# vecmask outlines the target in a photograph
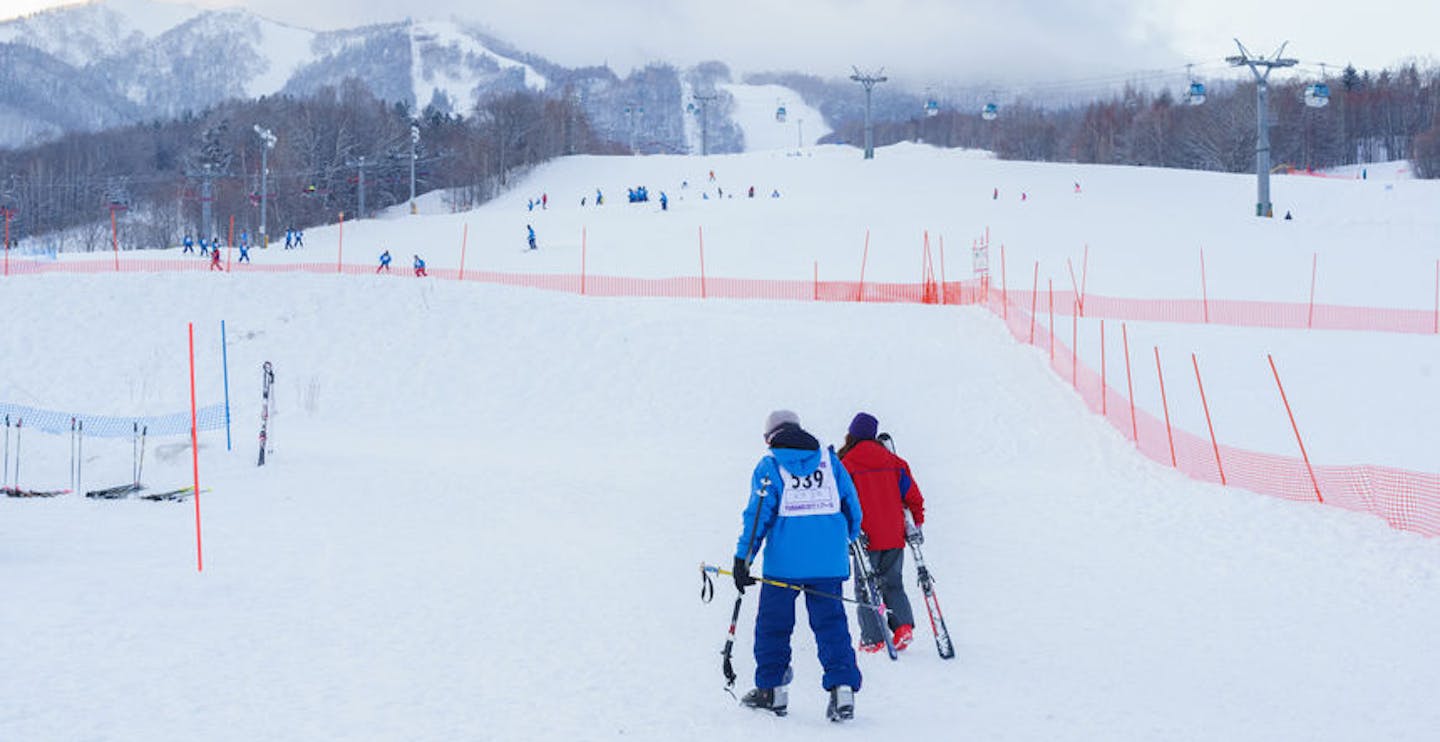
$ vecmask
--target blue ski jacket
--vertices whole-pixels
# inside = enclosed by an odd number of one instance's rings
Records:
[[[776,447],[758,462],[752,475],[751,492],[743,517],[743,525],[734,556],[748,560],[763,547],[762,574],[768,578],[802,583],[816,579],[847,579],[850,573],[848,544],[861,535],[862,511],[854,485],[833,449],[801,449]],[[830,514],[784,515],[780,503],[787,482],[791,477],[809,477],[821,468],[822,456],[829,460],[825,470],[832,474],[840,501],[839,511]]]

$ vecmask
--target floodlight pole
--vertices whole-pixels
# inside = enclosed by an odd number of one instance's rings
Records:
[[[1287,42],[1282,45],[1272,58],[1255,57],[1236,39],[1241,54],[1225,58],[1233,66],[1248,66],[1256,80],[1257,110],[1257,135],[1256,156],[1257,194],[1256,217],[1273,217],[1273,207],[1270,198],[1269,176],[1271,167],[1268,113],[1268,76],[1274,68],[1294,66],[1299,60],[1281,57]],[[1264,72],[1259,71],[1263,66]]]
[[[267,212],[268,190],[268,151],[274,147],[277,140],[274,134],[269,130],[261,127],[257,124],[253,128],[262,141],[262,157],[261,210],[259,230],[260,234],[260,246],[268,249]]]
[[[871,113],[872,92],[874,85],[888,81],[887,77],[883,76],[883,68],[872,75],[863,73],[857,68],[853,66],[854,74],[849,78],[853,81],[859,82],[864,88],[866,97],[864,135],[864,159],[874,159],[873,140],[873,125]]]
[[[699,104],[699,111],[701,116],[702,132],[702,155],[708,155],[708,103],[720,99],[718,94],[713,93],[711,94],[695,94],[692,96]]]

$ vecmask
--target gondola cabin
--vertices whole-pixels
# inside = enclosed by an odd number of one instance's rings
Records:
[[[994,103],[986,103],[981,112],[982,119],[989,121],[995,120],[998,116],[998,106]]]
[[[1329,103],[1330,93],[1328,84],[1324,83],[1317,83],[1306,87],[1304,96],[1306,105],[1313,108],[1319,108],[1324,107]]]
[[[1199,82],[1191,82],[1186,98],[1186,102],[1190,105],[1195,106],[1203,104],[1206,99],[1206,88],[1204,84]]]

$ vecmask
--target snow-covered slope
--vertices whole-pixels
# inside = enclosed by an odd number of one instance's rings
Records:
[[[731,95],[736,105],[731,117],[744,132],[746,151],[795,149],[812,145],[832,131],[818,110],[806,105],[796,92],[780,85],[751,85],[731,84],[718,86]],[[778,120],[777,111],[781,107],[785,108],[784,121]]]
[[[202,14],[203,10],[194,6],[138,0],[97,0],[89,3],[69,5],[0,24],[0,42],[20,43],[42,50],[78,68],[109,58],[135,53],[150,40]]]
[[[0,399],[56,409],[120,415],[169,412],[189,404],[186,322],[194,321],[200,404],[224,398],[218,323],[226,319],[234,452],[220,431],[200,438],[204,572],[197,575],[194,505],[0,498],[0,698],[0,739],[491,739],[798,740],[833,734],[903,739],[1190,740],[1427,740],[1439,725],[1440,648],[1428,638],[1440,606],[1438,545],[1354,513],[1196,483],[1138,457],[1125,439],[1083,408],[1038,350],[1017,343],[980,308],[790,302],[592,298],[414,277],[403,275],[111,274],[8,278],[0,295]],[[696,275],[700,226],[710,275],[810,278],[854,279],[868,226],[870,280],[916,280],[922,229],[949,236],[950,278],[968,273],[969,238],[985,229],[1009,245],[1010,286],[1029,280],[1032,259],[1056,278],[1089,242],[1091,291],[1188,297],[1191,248],[1203,243],[1228,295],[1273,296],[1314,249],[1358,302],[1397,303],[1406,259],[1433,259],[1435,183],[1276,178],[1275,195],[1299,221],[1248,218],[1249,179],[1142,169],[1028,165],[909,146],[882,149],[867,163],[852,148],[703,158],[572,158],[539,169],[508,195],[471,214],[390,217],[344,225],[343,260],[365,265],[383,248],[445,266],[526,271],[564,274],[580,268],[582,226],[591,275]],[[791,407],[820,437],[836,442],[855,410],[873,411],[894,435],[927,497],[927,553],[959,652],[952,663],[936,658],[926,629],[899,662],[865,655],[857,721],[840,730],[825,722],[813,645],[802,619],[796,631],[790,717],[744,713],[722,689],[719,655],[734,592],[721,581],[712,605],[698,603],[698,562],[729,560],[766,412]],[[1433,387],[1355,380],[1368,362],[1416,370],[1436,362],[1434,347],[1367,333],[1268,333],[1280,355],[1308,344],[1318,360],[1285,381],[1306,429],[1350,427],[1360,413],[1425,442]],[[62,487],[70,472],[68,440],[25,432],[22,484]],[[129,481],[130,441],[86,440],[85,486]],[[143,479],[156,488],[180,486],[192,476],[186,442],[152,441]],[[275,452],[265,468],[254,468],[261,362],[276,366]],[[256,251],[256,263],[337,260],[340,229],[308,231],[305,249]],[[616,190],[628,183],[671,193],[671,211],[623,203]],[[748,686],[754,593],[742,610],[736,668]],[[1174,347],[1190,329],[1158,324],[1130,342]],[[1354,241],[1380,228],[1390,237],[1383,259]],[[1223,329],[1203,336],[1218,351],[1249,352]],[[1234,436],[1269,409],[1231,409]],[[725,198],[751,182],[781,198]],[[525,223],[540,232],[541,250],[522,250]],[[599,185],[607,191],[604,208],[578,204]],[[545,192],[550,208],[527,212],[525,199]],[[67,311],[87,296],[83,321]]]

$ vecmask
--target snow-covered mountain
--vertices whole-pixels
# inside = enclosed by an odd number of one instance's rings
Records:
[[[323,33],[279,23],[242,9],[208,10],[141,0],[105,0],[96,3],[58,8],[0,24],[0,55],[22,61],[24,71],[43,67],[42,75],[22,74],[21,62],[0,71],[0,147],[24,144],[72,130],[98,129],[127,121],[172,116],[232,98],[250,98],[285,92],[302,94],[355,77],[363,78],[377,96],[421,109],[432,104],[450,112],[465,113],[486,93],[523,89],[544,90],[559,67],[505,48],[480,32],[453,21],[420,22],[410,21]],[[87,106],[36,106],[32,101],[47,91],[83,89],[91,100]]]

